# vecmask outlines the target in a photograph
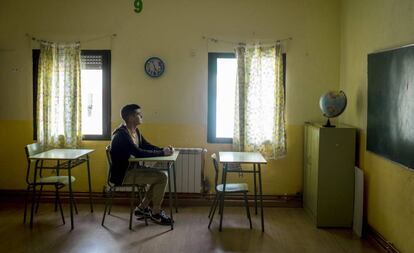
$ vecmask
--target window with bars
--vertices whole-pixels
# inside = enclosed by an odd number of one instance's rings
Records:
[[[82,122],[82,134],[84,140],[110,140],[111,123],[110,107],[111,103],[110,97],[111,65],[111,54],[110,50],[81,50],[81,84]],[[37,122],[36,118],[37,92],[37,79],[40,50],[33,50],[33,113],[34,139],[37,139]]]

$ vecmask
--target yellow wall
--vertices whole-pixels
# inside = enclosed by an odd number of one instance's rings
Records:
[[[414,231],[414,172],[367,151],[365,145],[367,110],[367,54],[380,50],[413,43],[414,32],[412,28],[414,21],[413,11],[414,7],[414,0],[404,0],[392,1],[386,0],[343,0],[341,8],[341,50],[340,73],[340,87],[348,94],[349,106],[341,118],[343,122],[360,127],[360,165],[364,170],[366,178],[366,204],[368,223],[402,252],[414,252],[414,242],[412,238]]]
[[[0,137],[0,188],[5,189],[20,189],[24,187],[25,164],[23,146],[32,142],[32,78],[31,49],[39,46],[26,37],[26,33],[40,38],[58,41],[84,41],[104,35],[116,33],[116,38],[108,38],[82,43],[82,49],[112,49],[112,126],[119,124],[119,108],[126,103],[138,103],[143,107],[145,124],[141,127],[147,138],[155,144],[208,148],[208,154],[222,150],[231,150],[231,145],[207,144],[207,51],[232,51],[231,47],[224,43],[207,43],[201,36],[206,36],[235,41],[272,41],[293,36],[293,40],[284,45],[287,56],[287,115],[288,157],[277,161],[270,161],[264,168],[264,194],[293,194],[302,191],[302,171],[303,121],[323,120],[317,104],[320,94],[339,86],[339,1],[325,0],[254,0],[211,0],[207,1],[191,0],[156,0],[146,1],[142,13],[136,14],[133,9],[133,1],[127,0],[61,1],[51,0],[25,1],[3,0],[0,12]],[[96,152],[92,155],[93,177],[93,190],[101,191],[106,175],[104,148],[108,141],[85,142],[84,146],[96,148]],[[147,57],[158,55],[166,62],[166,71],[160,79],[147,78],[143,70],[143,65]],[[76,190],[86,190],[86,179],[80,168],[75,174],[79,179]],[[213,169],[209,160],[205,170],[210,179]]]

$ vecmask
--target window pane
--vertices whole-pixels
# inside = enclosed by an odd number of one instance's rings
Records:
[[[102,90],[103,86],[102,79],[102,69],[81,69],[82,103],[82,135],[102,135],[103,133],[102,124],[103,120],[102,119],[103,115],[102,108]]]
[[[217,58],[217,73],[216,88],[217,92],[216,101],[216,138],[233,138],[234,124],[234,114],[235,96],[236,78],[237,64],[236,59],[232,58]]]

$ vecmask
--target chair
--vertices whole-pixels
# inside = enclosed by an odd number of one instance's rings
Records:
[[[252,229],[252,224],[247,197],[248,189],[248,185],[245,183],[226,183],[225,192],[223,192],[223,184],[218,184],[219,168],[219,164],[217,160],[216,154],[213,153],[211,157],[213,161],[215,172],[215,191],[216,193],[215,198],[211,206],[208,217],[210,218],[208,228],[210,228],[217,206],[220,201],[222,194],[243,194],[247,217],[249,219],[250,229]],[[236,166],[232,165],[230,171],[241,171],[241,167],[238,163]]]
[[[25,195],[25,199],[24,216],[23,223],[26,223],[27,210],[27,206],[28,198],[30,191],[36,192],[36,187],[40,186],[40,190],[37,197],[36,210],[36,214],[38,209],[41,195],[44,186],[54,186],[55,190],[55,211],[57,211],[57,206],[58,204],[61,214],[63,224],[65,224],[64,216],[59,194],[59,190],[69,183],[69,176],[42,176],[43,165],[43,161],[40,161],[39,173],[36,169],[33,173],[33,180],[31,180],[31,168],[32,162],[29,157],[36,154],[43,152],[42,146],[38,143],[34,143],[26,145],[25,150],[27,162],[28,166],[27,165],[26,179],[27,187]],[[33,219],[34,207],[36,198],[36,194],[33,194],[32,199],[32,207],[30,219],[30,226],[31,228],[33,223]],[[75,177],[71,176],[71,183],[75,182]],[[48,169],[52,168],[57,170],[57,167],[47,167]]]
[[[116,185],[110,182],[111,172],[110,168],[112,163],[110,152],[110,147],[109,144],[106,148],[106,153],[108,169],[107,185],[109,198],[106,195],[105,207],[104,211],[101,225],[104,226],[106,214],[110,215],[112,207],[112,204],[115,192],[121,187],[130,187],[132,188],[130,200],[130,210],[129,229],[132,230],[132,218],[135,204],[137,199],[136,193],[138,193],[139,201],[143,200],[142,199],[142,195],[145,194],[146,188],[145,184],[124,183],[121,185]],[[148,217],[144,216],[145,224],[148,225],[147,218]],[[134,190],[137,189],[137,192]],[[109,210],[108,208],[109,205]]]

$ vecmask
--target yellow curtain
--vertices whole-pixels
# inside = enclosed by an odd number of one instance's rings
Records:
[[[37,134],[38,140],[45,148],[62,147],[67,147],[74,148],[79,146],[81,141],[81,97],[80,74],[80,47],[79,43],[71,44],[60,44],[49,42],[41,42],[38,75],[37,112]]]
[[[257,45],[236,48],[236,52],[238,67],[236,90],[235,117],[235,123],[233,141],[233,146],[235,150],[242,151],[260,151],[266,158],[275,159],[283,156],[287,153],[286,140],[285,111],[285,89],[283,81],[283,68],[282,49],[280,44],[268,47],[264,47]]]

